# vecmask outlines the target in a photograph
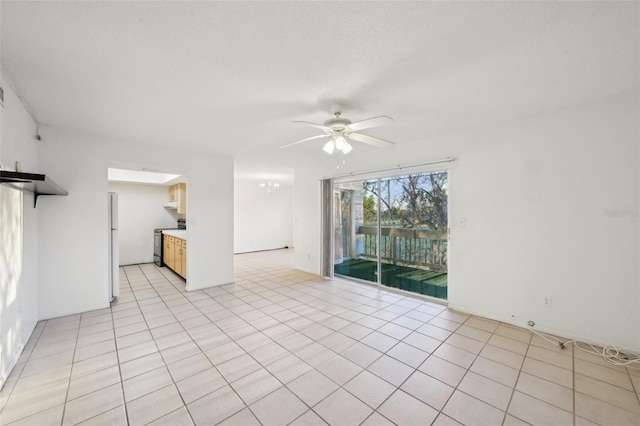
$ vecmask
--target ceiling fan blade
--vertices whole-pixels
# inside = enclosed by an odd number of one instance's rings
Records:
[[[387,116],[379,116],[357,122],[349,124],[347,127],[348,130],[353,131],[357,131],[369,128],[376,127],[393,124],[393,119]]]
[[[280,148],[284,148],[305,142],[316,139],[329,137],[329,135],[324,134],[326,135],[318,135],[310,137],[296,141],[283,145],[280,146]]]
[[[329,133],[332,129],[329,127],[322,125],[304,121],[292,121],[292,123],[300,123],[313,127],[320,129],[326,132],[329,131]]]
[[[371,145],[382,148],[390,148],[396,145],[392,142],[388,141],[378,138],[359,133],[350,133],[347,137],[353,140]]]

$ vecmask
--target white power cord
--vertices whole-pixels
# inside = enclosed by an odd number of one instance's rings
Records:
[[[614,345],[609,345],[593,344],[587,341],[575,340],[577,339],[563,341],[551,335],[535,330],[533,321],[528,321],[527,325],[530,331],[544,340],[555,345],[559,345],[561,349],[565,349],[567,345],[573,343],[574,347],[584,352],[594,355],[601,356],[604,360],[613,365],[620,366],[625,366],[635,364],[640,364],[640,354],[630,348],[624,347],[620,348]]]

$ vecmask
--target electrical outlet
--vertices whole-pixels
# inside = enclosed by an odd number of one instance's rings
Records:
[[[552,307],[552,300],[551,296],[544,296],[543,301],[543,305],[546,307]]]

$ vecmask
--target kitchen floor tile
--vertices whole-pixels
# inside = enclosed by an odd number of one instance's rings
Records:
[[[268,371],[284,384],[286,384],[312,369],[312,367],[294,355],[288,355],[271,364],[266,367]]]
[[[339,355],[337,355],[315,368],[337,384],[342,386],[348,381],[359,373],[362,369],[361,367],[354,363]]]
[[[359,424],[367,418],[373,411],[372,409],[343,389],[339,389],[312,408],[326,422],[331,425],[341,425],[339,424],[350,425]]]
[[[454,388],[430,376],[419,371],[415,371],[402,385],[400,389],[438,410],[442,409],[454,391]]]
[[[218,424],[220,426],[261,426],[261,424],[256,418],[249,408],[245,408]]]
[[[375,410],[360,426],[395,426],[395,424],[377,412]]]
[[[120,384],[121,380],[118,366],[113,366],[87,375],[72,379],[69,385],[67,397],[67,402],[77,398],[115,384]]]
[[[308,410],[307,406],[289,390],[282,386],[281,388],[252,404],[250,408],[263,426],[272,426],[285,425],[291,422],[303,413]]]
[[[308,410],[302,415],[295,419],[289,426],[325,426],[326,424],[314,411]]]
[[[482,330],[477,328],[472,327],[468,325],[463,325],[459,328],[458,328],[454,334],[470,338],[479,342],[485,343],[491,338],[491,333]],[[459,346],[464,349],[466,349],[462,346]],[[448,343],[453,344],[452,341]],[[472,351],[476,354],[478,352]]]
[[[366,368],[370,365],[376,360],[382,356],[382,352],[379,351],[367,345],[358,342],[341,352],[341,355],[352,362],[353,362],[361,367]]]
[[[150,426],[188,426],[194,424],[186,408],[184,406],[162,417],[155,420],[148,424]],[[115,422],[110,424],[116,425],[120,423]]]
[[[457,387],[467,370],[464,369],[458,366],[435,356],[431,356],[419,367],[419,371],[427,374],[453,387]]]
[[[478,356],[469,370],[488,378],[507,386],[514,387],[518,377],[518,370],[512,368],[485,358],[479,357]]]
[[[625,410],[611,404],[581,393],[576,391],[575,396],[575,414],[595,423],[601,425],[636,425],[640,424],[640,416],[636,413]]]
[[[138,358],[158,352],[157,346],[154,341],[150,341],[141,343],[122,349],[118,350],[118,354],[119,362],[124,363],[128,362]]]
[[[452,333],[452,332],[436,326],[427,323],[418,328],[416,331],[420,333],[435,339],[442,341],[446,340]]]
[[[177,382],[176,385],[186,405],[226,385],[226,382],[219,372],[215,368],[211,368]]]
[[[132,424],[144,424],[148,423],[174,411],[183,406],[178,390],[173,384],[146,395],[127,403],[127,413],[129,420]]]
[[[438,414],[436,410],[401,390],[397,390],[394,394],[381,405],[377,411],[385,417],[399,425],[407,425],[430,424],[434,421]]]
[[[230,383],[235,381],[253,372],[262,368],[263,367],[248,354],[244,354],[223,363],[217,365],[218,370],[226,380]]]
[[[416,368],[423,363],[425,359],[429,356],[429,354],[403,342],[400,342],[395,346],[387,352],[387,355],[392,357],[414,368]]]
[[[177,382],[208,369],[213,366],[206,356],[202,353],[199,353],[167,365],[167,367],[174,381]]]
[[[223,387],[193,402],[187,406],[189,412],[193,420],[196,425],[210,425],[217,424],[245,408],[246,406],[229,385]]]
[[[453,419],[441,413],[440,413],[432,425],[433,426],[461,426],[461,423],[460,423]]]
[[[125,409],[124,404],[107,411],[90,418],[77,424],[83,426],[106,425],[123,425],[127,423]]]
[[[368,335],[364,338],[359,341],[381,352],[386,352],[398,343],[398,340],[390,336],[381,333],[376,330]]]
[[[373,374],[365,370],[363,371],[343,386],[343,388],[364,402],[372,408],[375,409],[395,391],[396,387],[392,385]]]
[[[503,411],[507,409],[512,393],[512,388],[499,383],[473,372],[468,372],[458,387],[459,390]]]
[[[5,423],[9,426],[35,426],[58,425],[62,424],[63,411],[65,407],[65,404],[61,404],[21,419],[11,423]]]
[[[295,352],[295,355],[313,367],[317,367],[323,363],[336,356],[335,352],[321,344],[316,342],[314,342]]]
[[[579,374],[575,374],[574,378],[576,391],[624,409],[630,411],[640,414],[640,404],[636,395],[634,392]]]
[[[573,373],[569,370],[568,370],[530,358],[525,358],[522,368],[522,371],[541,378],[569,388],[573,388]]]
[[[403,339],[403,342],[415,347],[427,353],[431,353],[435,351],[443,342],[433,337],[430,337],[419,332],[413,332]]]
[[[119,406],[124,403],[121,386],[119,383],[99,390],[67,402],[64,413],[63,424],[68,424],[73,425]]]
[[[476,357],[476,354],[460,348],[449,344],[445,342],[432,354],[448,361],[466,369],[468,369],[474,361]]]
[[[401,385],[407,377],[413,373],[414,369],[411,367],[386,355],[384,355],[366,369],[397,387]]]
[[[233,388],[247,405],[249,405],[281,387],[282,385],[274,376],[270,374],[268,370],[262,368],[230,384]]]
[[[160,354],[156,352],[146,356],[138,358],[128,362],[120,364],[121,379],[126,380],[139,375],[156,369],[164,366],[165,365]]]
[[[579,359],[575,359],[575,373],[585,376],[620,387],[633,392],[633,387],[628,372],[623,369],[614,369],[613,366],[603,366]]]
[[[499,363],[503,364],[514,369],[520,370],[522,366],[524,360],[524,356],[515,353],[495,346],[490,345],[486,345],[482,350],[479,355],[479,356],[493,361]]]
[[[292,381],[286,386],[292,391],[302,400],[311,407],[313,406],[337,389],[338,389],[338,385],[314,369]]]
[[[445,406],[442,412],[453,419],[463,424],[484,425],[494,425],[501,424],[504,417],[504,412],[460,391],[455,391]]]
[[[569,388],[564,387],[551,382],[523,372],[519,376],[518,382],[516,386],[516,390],[568,411],[573,411],[573,391]]]
[[[514,416],[531,424],[552,424],[560,426],[573,424],[573,417],[571,413],[537,399],[516,391],[513,396],[508,412]]]

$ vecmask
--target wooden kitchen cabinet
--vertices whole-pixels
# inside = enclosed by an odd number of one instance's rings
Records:
[[[164,248],[163,256],[163,260],[164,264],[175,271],[175,237],[165,235],[163,240]]]
[[[164,247],[163,260],[164,264],[186,280],[186,240],[164,234],[163,241]]]
[[[179,183],[169,187],[170,199],[171,202],[176,202],[177,208],[177,214],[186,214],[186,183]]]
[[[187,251],[186,244],[187,244],[186,240],[182,240],[182,244],[181,263],[181,276],[186,279],[186,265]]]

